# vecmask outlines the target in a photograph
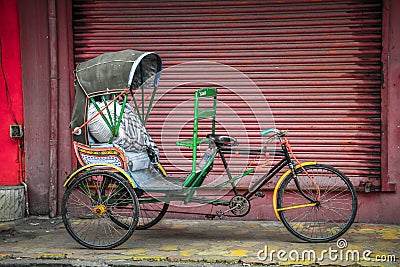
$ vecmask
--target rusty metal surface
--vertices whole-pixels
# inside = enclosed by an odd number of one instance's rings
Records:
[[[21,53],[22,82],[24,98],[25,138],[26,172],[26,181],[28,188],[30,211],[33,214],[49,214],[49,207],[48,203],[49,199],[50,151],[49,147],[50,133],[50,110],[49,105],[50,101],[49,64],[48,23],[47,0],[34,1],[18,0],[18,7],[20,23]]]
[[[67,0],[47,1],[39,1],[35,2],[20,0],[18,4],[21,29],[21,52],[23,76],[24,109],[26,121],[25,126],[27,186],[28,186],[30,212],[34,215],[41,214],[55,216],[64,190],[62,186],[65,177],[73,170],[72,157],[71,132],[68,127],[71,116],[71,106],[70,102],[73,77],[73,64],[71,12],[71,3]]]
[[[383,34],[385,38],[383,38],[382,67],[382,75],[387,78],[383,79],[382,94],[382,171],[382,189],[385,191],[394,191],[398,188],[400,181],[400,170],[398,162],[400,161],[400,155],[399,151],[400,147],[400,106],[397,104],[400,99],[400,89],[399,91],[400,79],[399,73],[400,65],[400,54],[399,50],[400,36],[400,30],[394,26],[400,24],[400,19],[397,15],[400,10],[400,5],[399,1],[384,1]]]
[[[76,63],[85,60],[104,52],[130,48],[147,51],[156,51],[164,60],[164,69],[186,61],[206,60],[228,65],[244,73],[255,82],[270,106],[276,127],[289,130],[294,150],[303,161],[313,159],[331,164],[342,170],[356,182],[367,179],[378,185],[381,174],[381,58],[382,7],[380,1],[360,1],[352,0],[316,2],[312,1],[225,1],[216,5],[210,2],[196,1],[160,3],[156,1],[132,1],[120,2],[75,0],[73,4],[74,20],[74,49]],[[173,146],[179,131],[179,138],[187,138],[191,135],[189,118],[192,113],[192,105],[186,102],[197,87],[192,84],[169,91],[156,103],[148,127],[156,142],[164,144],[161,148],[167,169],[172,174],[179,176],[190,162],[182,162],[178,168],[170,164],[189,157],[187,152]],[[255,121],[252,112],[264,112],[262,99],[257,98],[258,91],[240,87],[240,81],[231,78],[229,85],[235,88],[233,92],[220,87],[220,100],[234,109],[233,115],[230,109],[220,109],[223,124],[236,125],[238,116],[246,126],[247,136],[241,130],[231,133],[244,137],[256,138],[260,129],[260,122]],[[207,82],[224,80],[224,73],[204,72],[200,74],[196,68],[188,71],[194,76]],[[176,74],[161,78],[160,87],[168,88],[189,76]],[[180,107],[173,121],[167,119],[174,107]],[[238,99],[236,95],[246,95],[246,103]],[[220,124],[218,130],[227,130]],[[261,125],[268,125],[268,118]]]
[[[49,40],[50,72],[50,164],[49,191],[49,203],[50,217],[55,217],[57,210],[57,186],[58,178],[57,180],[58,164],[58,129],[59,115],[58,117],[59,109],[59,95],[58,72],[58,49],[57,26],[56,0],[48,0]]]
[[[72,144],[71,132],[68,126],[71,118],[72,104],[73,81],[73,71],[74,67],[73,63],[72,30],[71,20],[72,16],[72,3],[68,0],[56,0],[57,23],[58,51],[57,57],[58,59],[58,74],[57,79],[59,87],[58,98],[58,103],[60,112],[58,114],[58,150],[57,187],[54,194],[58,197],[58,208],[60,207],[61,200],[64,190],[63,183],[67,175],[73,170],[75,170],[76,165],[72,162],[74,155]]]

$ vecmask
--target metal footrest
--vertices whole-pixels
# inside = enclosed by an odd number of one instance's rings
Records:
[[[161,174],[155,169],[151,166],[150,168],[143,169],[132,173],[132,176],[136,183],[138,184],[139,188],[145,191],[179,191],[183,189],[182,185],[185,179],[186,178],[165,177]]]

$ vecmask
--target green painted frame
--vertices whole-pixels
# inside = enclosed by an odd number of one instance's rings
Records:
[[[117,138],[124,111],[127,102],[128,94],[129,93],[125,93],[123,97],[123,102],[122,104],[120,113],[117,119],[116,108],[116,101],[114,93],[110,96],[113,98],[112,103],[114,107],[114,112],[113,117],[109,109],[109,107],[111,103],[107,103],[107,101],[104,95],[101,96],[102,102],[104,103],[105,107],[105,108],[101,109],[100,108],[94,98],[92,97],[89,98],[91,102],[95,107],[98,112],[110,130],[112,134],[110,138],[109,143],[111,144],[115,136]],[[107,112],[107,116],[103,113],[105,109]]]
[[[212,126],[211,129],[212,134],[216,134],[215,133],[217,98],[217,89],[209,87],[204,87],[197,90],[194,94],[194,111],[193,134],[192,138],[176,142],[176,145],[181,146],[187,147],[192,149],[192,171],[183,184],[184,187],[193,187],[200,186],[205,177],[208,172],[208,170],[214,159],[215,158],[210,159],[197,176],[196,173],[197,147],[201,144],[210,142],[210,140],[206,138],[198,138],[198,128],[200,120],[211,119]],[[199,103],[201,99],[206,99],[212,98],[213,102],[212,108],[199,109]]]

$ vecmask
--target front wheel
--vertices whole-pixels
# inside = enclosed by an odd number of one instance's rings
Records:
[[[137,225],[139,214],[139,205],[137,197],[132,187],[127,180],[115,173],[104,171],[90,171],[77,178],[67,189],[62,200],[62,218],[65,226],[68,232],[77,242],[86,247],[96,249],[108,249],[116,247],[122,244],[131,236]]]
[[[320,164],[301,167],[296,170],[297,178],[291,174],[285,178],[278,189],[277,204],[277,211],[283,223],[288,230],[297,237],[303,240],[311,242],[327,242],[336,239],[346,232],[352,224],[355,218],[357,211],[357,199],[354,187],[348,178],[342,173],[331,166]]]

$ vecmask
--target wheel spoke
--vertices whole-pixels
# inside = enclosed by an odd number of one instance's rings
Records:
[[[159,202],[156,197],[148,195],[147,193],[144,193],[139,200],[140,206],[140,212],[139,221],[136,229],[142,230],[147,229],[153,226],[159,222],[163,218],[166,213],[169,206],[167,203]]]
[[[74,239],[84,246],[97,249],[112,248],[121,244],[127,240],[132,234],[136,226],[139,215],[139,204],[135,192],[129,183],[119,176],[113,173],[104,171],[92,171],[77,178],[67,189],[64,195],[62,203],[62,213],[64,223],[68,231]]]
[[[305,166],[306,171],[313,179],[320,189],[320,201],[315,203],[314,207],[306,207],[308,202],[298,189],[292,175],[288,176],[281,184],[278,190],[278,205],[277,209],[286,228],[296,236],[304,240],[314,242],[323,242],[332,240],[342,235],[351,225],[354,220],[356,214],[357,202],[354,189],[350,181],[342,174],[332,167],[325,165],[318,164],[314,165]],[[317,199],[318,191],[308,175],[307,176],[300,167],[297,171],[297,180],[302,192],[307,196],[315,200]]]

